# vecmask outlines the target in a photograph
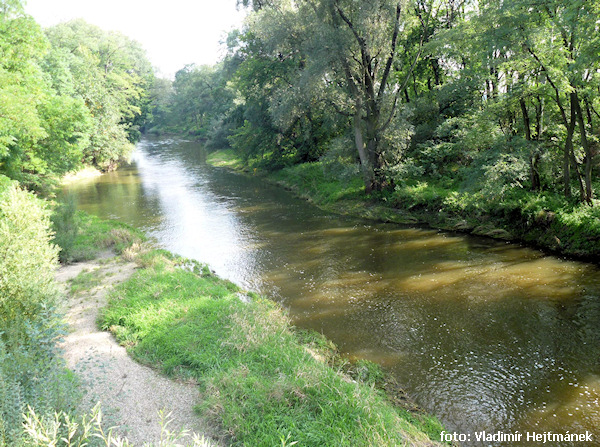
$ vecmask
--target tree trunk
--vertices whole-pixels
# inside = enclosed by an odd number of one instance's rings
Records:
[[[373,186],[373,171],[366,152],[365,147],[362,128],[361,107],[361,101],[357,100],[356,102],[353,120],[355,143],[359,156],[363,178],[367,194],[368,193],[372,192]]]
[[[538,149],[536,149],[533,154],[530,160],[530,174],[531,182],[532,186],[531,187],[533,191],[539,191],[541,188],[541,183],[538,166],[540,158],[540,153]]]
[[[564,148],[563,157],[563,170],[564,192],[565,197],[569,198],[572,195],[570,182],[571,180],[570,165],[571,155],[573,151],[573,146],[572,142],[575,124],[575,110],[571,102],[571,112],[570,121],[567,126],[567,134]]]
[[[412,75],[413,85],[413,89],[415,96],[415,98],[417,98],[419,97],[417,87],[416,77],[414,71],[413,71]]]
[[[571,158],[573,170],[575,173],[578,184],[579,190],[580,201],[583,202],[585,201],[585,191],[581,173],[580,174],[579,168],[579,164],[575,156],[574,149],[573,151],[573,146],[571,143]]]
[[[381,118],[378,106],[375,102],[371,102],[366,122],[366,144],[367,154],[372,172],[372,190],[381,191],[385,185],[385,177],[382,170],[382,164],[381,155],[379,151],[379,142],[380,120]]]
[[[527,141],[531,141],[531,132],[530,119],[525,101],[521,98],[519,102],[520,102],[521,109],[523,117],[523,121],[525,132],[525,137]]]
[[[539,141],[541,139],[543,131],[543,107],[544,105],[543,100],[544,99],[539,96],[537,97],[536,112],[536,137],[535,139]]]
[[[590,128],[590,134],[594,135],[595,130],[594,125],[589,98],[585,98],[584,103],[585,101],[586,110],[586,114],[588,122],[588,124]]]
[[[584,149],[585,155],[584,177],[585,181],[585,201],[590,205],[592,205],[592,180],[591,176],[592,172],[592,162],[593,156],[587,137],[587,132],[578,96],[576,92],[571,93],[572,101],[575,107],[580,133],[581,143]]]
[[[574,153],[573,140],[574,133],[577,116],[577,108],[578,100],[576,92],[572,92],[570,95],[570,121],[567,128],[567,141],[565,145],[565,156],[568,165],[568,159],[570,159],[572,167],[577,179],[581,202],[585,201],[585,191],[581,174],[579,170],[579,164]],[[570,184],[569,186],[569,197],[570,195]],[[569,183],[570,181],[570,174],[569,176]]]
[[[434,75],[434,80],[435,86],[437,86],[441,85],[440,69],[439,62],[437,58],[432,58],[431,61],[432,70]]]

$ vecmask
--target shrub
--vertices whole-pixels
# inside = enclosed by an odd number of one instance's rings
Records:
[[[39,199],[19,188],[14,184],[5,184],[0,193],[0,324],[4,327],[18,316],[26,318],[33,318],[42,306],[46,305],[58,296],[53,276],[57,263],[58,248],[51,243],[50,223],[48,210]]]
[[[68,195],[57,205],[51,217],[54,234],[53,242],[59,247],[59,258],[62,263],[72,260],[73,254],[73,250],[78,233],[78,227],[76,221],[76,204],[74,196]]]
[[[5,178],[0,177],[0,445],[20,446],[22,441],[23,415],[28,405],[33,406],[41,415],[70,407],[68,402],[73,400],[74,392],[72,375],[65,369],[61,358],[57,352],[56,342],[63,332],[56,306],[59,295],[54,280],[54,271],[57,264],[57,247],[50,243],[51,238],[49,212],[43,202]]]

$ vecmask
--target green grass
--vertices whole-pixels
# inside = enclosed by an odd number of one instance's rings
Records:
[[[232,149],[223,149],[225,150],[220,150],[209,153],[206,162],[211,165],[217,167],[226,167],[231,169],[240,170],[245,167],[242,159],[238,157]]]
[[[342,181],[337,178],[333,175],[328,174],[326,169],[322,162],[315,162],[296,165],[279,170],[270,175],[270,179],[320,204],[324,205],[340,201],[356,199],[364,196],[364,185],[359,175],[352,176]]]
[[[120,254],[127,248],[134,244],[143,242],[147,239],[143,233],[136,229],[126,224],[112,220],[104,220],[92,215],[79,211],[75,214],[75,224],[77,232],[71,247],[69,247],[69,253],[65,260],[68,262],[73,262],[93,259],[98,256],[101,252],[110,249]]]
[[[443,180],[423,179],[397,185],[393,191],[376,192],[370,195],[365,194],[361,179],[357,176],[344,181],[333,175],[328,175],[322,163],[307,163],[286,168],[268,175],[267,180],[277,183],[310,200],[320,207],[329,211],[388,222],[411,224],[424,223],[436,228],[462,231],[497,238],[521,241],[540,248],[567,255],[596,261],[600,255],[600,201],[595,200],[595,206],[591,207],[573,200],[567,200],[561,194],[549,191],[533,192],[518,188],[509,189],[501,194],[488,194],[480,191],[462,190],[454,183]],[[595,189],[600,190],[600,183]]]
[[[103,280],[102,276],[98,274],[98,272],[91,271],[86,270],[82,270],[77,276],[70,280],[70,293],[73,295],[88,291],[101,284]]]
[[[460,221],[464,229],[477,232],[477,228],[489,228],[481,234],[493,233],[503,235],[496,230],[503,229],[514,239],[523,241],[536,246],[565,254],[595,260],[600,254],[600,202],[596,201],[595,206],[591,207],[573,200],[567,200],[560,194],[547,191],[536,193],[520,189],[513,189],[502,195],[486,195],[479,192],[459,191],[431,182],[422,181],[414,185],[405,185],[396,189],[390,196],[390,203],[397,208],[409,210],[421,220],[439,227],[452,228]]]
[[[255,296],[250,303],[243,303],[238,296],[242,292],[233,284],[217,277],[201,266],[160,252],[145,254],[146,268],[139,270],[132,278],[116,288],[101,318],[101,327],[111,330],[137,360],[159,368],[166,374],[198,382],[203,392],[203,402],[198,410],[216,422],[234,445],[268,446],[281,445],[323,446],[365,446],[430,445],[425,431],[434,439],[438,439],[442,426],[433,418],[393,406],[373,384],[376,368],[357,368],[368,381],[354,381],[332,366],[331,344],[319,336],[296,331],[290,325],[284,311],[275,303]]]

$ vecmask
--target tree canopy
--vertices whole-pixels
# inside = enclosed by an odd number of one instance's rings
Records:
[[[517,190],[557,190],[569,198],[576,191],[578,200],[592,204],[599,138],[600,1],[550,0],[380,0],[362,3],[349,0],[264,0],[239,2],[252,10],[242,29],[229,34],[227,55],[216,67],[187,67],[179,73],[169,100],[163,100],[163,118],[154,121],[154,129],[189,130],[207,139],[209,147],[231,147],[249,161],[271,169],[330,156],[340,156],[360,169],[367,192],[387,190],[425,178],[462,188],[493,190],[495,195]]]
[[[132,148],[131,142],[137,139],[150,110],[150,101],[147,93],[154,80],[152,68],[139,44],[118,33],[107,32],[79,20],[44,30],[30,17],[25,14],[21,2],[17,0],[1,0],[0,5],[0,172],[35,189],[40,189],[52,178],[75,169],[85,163],[104,169],[112,169]]]

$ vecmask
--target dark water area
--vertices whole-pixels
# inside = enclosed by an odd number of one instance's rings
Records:
[[[131,165],[97,178],[83,180],[66,187],[76,196],[81,209],[104,218],[114,218],[139,227],[171,251],[209,264],[218,274],[252,290],[268,295],[287,307],[295,325],[325,333],[349,358],[364,358],[380,363],[392,373],[419,405],[438,416],[449,430],[472,435],[467,445],[541,445],[528,441],[477,443],[475,431],[582,433],[590,430],[596,441],[591,444],[553,442],[545,445],[600,445],[600,269],[593,265],[564,260],[512,244],[425,229],[378,223],[328,214],[282,190],[255,179],[205,165],[203,148],[197,143],[176,139],[146,139],[139,144]]]

